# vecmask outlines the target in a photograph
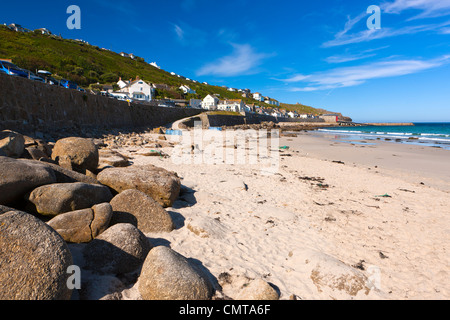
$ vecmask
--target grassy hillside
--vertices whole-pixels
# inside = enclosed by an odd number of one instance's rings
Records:
[[[102,84],[112,84],[117,82],[119,78],[126,79],[134,79],[138,76],[145,81],[158,84],[166,84],[172,87],[171,90],[157,90],[157,98],[197,98],[202,99],[208,94],[219,94],[222,99],[242,99],[249,104],[254,103],[267,106],[263,103],[259,103],[252,99],[243,98],[240,93],[229,91],[225,88],[197,83],[173,76],[169,73],[154,67],[145,62],[142,58],[132,59],[123,57],[118,54],[98,47],[67,39],[62,39],[58,37],[43,35],[36,32],[26,33],[14,32],[4,26],[0,26],[0,59],[11,59],[17,66],[33,71],[40,69],[51,71],[56,77],[68,79],[73,81],[86,88],[98,82]],[[283,107],[298,111],[318,114],[323,112],[311,107],[285,104]],[[186,84],[196,91],[196,95],[183,96],[178,89],[182,84]],[[122,49],[126,51],[127,47]]]

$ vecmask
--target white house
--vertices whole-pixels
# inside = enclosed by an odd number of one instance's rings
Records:
[[[262,97],[261,93],[257,92],[253,94],[253,98],[258,101],[264,101],[263,97]]]
[[[119,82],[118,80],[117,85],[118,85],[120,89],[122,89],[127,86],[130,81],[123,81],[122,78],[119,78]]]
[[[217,110],[217,107],[220,101],[218,97],[214,95],[209,95],[205,97],[202,102],[202,107],[203,109],[212,110]]]
[[[270,105],[274,105],[278,107],[280,106],[280,103],[276,100],[268,98],[265,100],[265,104],[266,103]]]
[[[190,87],[186,85],[181,85],[179,89],[183,91],[184,94],[195,94],[196,92],[196,91],[191,89]]]
[[[137,77],[137,79],[133,81],[123,81],[120,79],[118,83],[120,90],[115,93],[125,93],[131,98],[135,100],[144,101],[151,101],[153,97],[153,87]],[[127,84],[122,87],[123,83]]]
[[[241,112],[245,111],[245,103],[242,101],[244,100],[224,100],[220,101],[217,107],[218,110],[224,111]]]
[[[294,118],[295,117],[295,113],[292,111],[291,110],[288,114],[288,115],[290,118]]]
[[[25,33],[31,31],[27,29],[18,24],[13,23],[9,25],[8,24],[8,28],[14,31],[19,32],[23,32]]]
[[[160,66],[157,65],[156,62],[151,62],[150,65],[158,69],[161,69]]]
[[[48,29],[44,28],[41,28],[34,30],[37,31],[44,35],[50,35],[52,34]]]

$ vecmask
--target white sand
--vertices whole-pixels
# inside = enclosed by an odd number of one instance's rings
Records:
[[[212,279],[219,279],[221,273],[229,273],[232,284],[223,283],[223,294],[234,298],[249,278],[262,278],[277,287],[283,300],[293,295],[302,299],[450,299],[449,222],[450,204],[449,189],[420,184],[421,180],[407,179],[393,173],[396,166],[369,167],[363,160],[358,163],[359,155],[364,149],[357,146],[341,145],[322,139],[312,143],[307,136],[297,138],[282,138],[281,145],[291,145],[290,157],[281,157],[278,175],[263,176],[258,167],[249,165],[213,165],[175,164],[168,158],[135,156],[136,146],[117,150],[133,157],[134,164],[153,164],[175,172],[182,178],[184,192],[172,208],[167,209],[175,220],[177,229],[169,234],[146,234],[155,245],[167,245],[187,257],[198,260],[211,274]],[[324,159],[316,147],[320,143],[326,148],[333,148],[334,156],[345,154],[346,160],[356,159],[350,163],[341,164],[330,162],[341,158]],[[136,286],[123,292],[123,299],[140,299]],[[320,177],[329,188],[320,188],[317,182],[299,179],[299,177]],[[371,152],[387,152],[381,143]],[[397,152],[405,151],[408,146],[396,144]],[[362,261],[363,270],[352,267]],[[392,198],[376,197],[388,193]],[[432,176],[423,175],[423,179],[432,180]],[[310,146],[311,150],[302,149],[302,145]],[[171,149],[166,147],[165,152],[171,155]],[[439,164],[448,168],[449,162]],[[450,151],[442,159],[449,159]],[[420,170],[412,172],[420,176]]]

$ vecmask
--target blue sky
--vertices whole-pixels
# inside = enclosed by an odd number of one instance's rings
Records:
[[[143,57],[148,62],[155,62],[164,69],[202,82],[239,88],[248,88],[287,103],[301,103],[343,113],[358,121],[450,121],[450,0],[328,0],[306,1],[229,0],[225,1],[187,0],[142,1],[73,0],[69,1],[9,1],[2,4],[0,11],[0,23],[17,23],[31,29],[45,27],[66,38],[83,39],[92,44],[119,52],[123,51]],[[69,5],[78,5],[81,10],[81,30],[70,30],[65,26],[69,15],[65,12]],[[368,30],[367,21],[371,15],[366,12],[370,4],[381,7],[381,30]]]

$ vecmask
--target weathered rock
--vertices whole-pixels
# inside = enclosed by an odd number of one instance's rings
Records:
[[[37,212],[45,216],[55,216],[59,214],[89,208],[94,205],[111,201],[113,197],[109,189],[104,186],[95,184],[77,183],[52,184],[36,188],[26,198],[34,205]]]
[[[86,245],[83,250],[83,254],[86,264],[85,268],[91,270],[102,273],[110,273],[115,274],[131,272],[135,270],[144,262],[146,257],[152,246],[150,242],[141,231],[131,224],[117,224],[109,228],[95,239]]]
[[[58,162],[59,165],[67,169],[71,169],[84,174],[86,170],[95,171],[97,168],[99,161],[99,156],[98,149],[91,139],[89,139],[74,137],[66,138],[57,141],[52,152],[52,159]]]
[[[255,301],[272,300],[279,300],[279,295],[276,290],[265,281],[261,279],[257,279],[252,281],[240,292],[236,298],[236,300],[251,300]]]
[[[198,236],[202,238],[207,238],[222,239],[226,237],[227,233],[227,228],[219,221],[213,218],[209,217],[202,216],[200,217],[189,218],[186,225],[188,230],[189,230]]]
[[[110,225],[111,220],[113,215],[113,211],[112,206],[108,203],[101,203],[103,204],[94,205],[92,208],[94,214],[94,218],[91,225],[92,237],[95,238],[106,230]]]
[[[95,179],[91,177],[89,177],[84,174],[71,170],[63,168],[58,165],[50,163],[44,162],[40,162],[41,166],[47,167],[53,170],[56,177],[56,183],[69,183],[80,182],[92,184],[99,184],[99,182]]]
[[[179,195],[181,184],[180,178],[174,173],[152,165],[148,165],[146,166],[135,166],[124,168],[107,168],[98,174],[97,179],[103,184],[108,186],[119,193],[129,189],[136,189],[150,196],[164,207],[170,207]]]
[[[58,215],[49,221],[48,224],[50,226],[60,234],[67,243],[88,243],[108,228],[110,220],[112,216],[112,207],[107,203],[95,205],[92,209],[86,209],[74,211]]]
[[[130,163],[127,157],[116,151],[104,149],[100,150],[99,151],[99,166],[103,166],[108,165],[114,167],[126,167],[130,165]]]
[[[50,159],[49,158],[46,153],[37,147],[35,146],[30,146],[25,149],[28,154],[32,159],[37,160],[42,159],[40,158],[48,159]]]
[[[7,205],[23,197],[28,192],[39,186],[55,183],[56,179],[54,171],[46,167],[35,161],[20,160],[7,157],[0,157],[0,204]]]
[[[92,239],[92,232],[90,226],[93,220],[94,216],[92,209],[85,209],[65,213],[57,216],[49,221],[48,225],[61,235],[64,240],[69,243],[81,243],[90,242]]]
[[[17,211],[14,209],[6,206],[0,205],[0,214],[1,214],[12,211]]]
[[[11,157],[19,157],[23,154],[25,145],[25,141],[23,136],[19,133],[9,130],[5,130],[0,132],[0,149],[6,156]]]
[[[71,298],[71,290],[67,287],[68,274],[67,269],[72,263],[72,256],[66,243],[54,230],[38,219],[27,213],[15,211],[0,214],[0,300],[66,300]]]
[[[202,270],[197,266],[190,262],[183,256],[169,248],[161,246],[152,249],[145,260],[139,280],[138,288],[141,295],[144,300],[207,300],[211,299],[213,292],[212,285]]]
[[[130,223],[136,226],[140,230],[145,233],[152,232],[170,232],[174,229],[174,225],[171,216],[166,212],[162,206],[150,197],[139,190],[129,189],[115,196],[110,203],[114,212],[111,224],[124,223]]]

